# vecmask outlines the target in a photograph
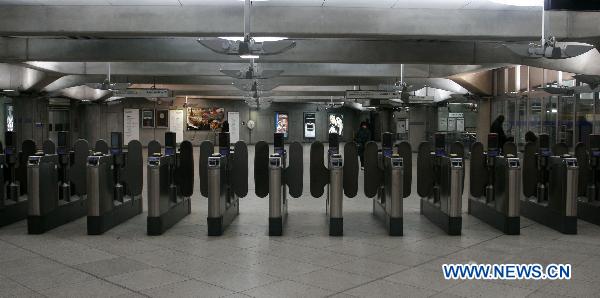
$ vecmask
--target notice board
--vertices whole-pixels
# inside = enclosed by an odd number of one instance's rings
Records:
[[[170,110],[169,113],[169,130],[176,133],[176,142],[179,143],[183,142],[184,138],[183,136],[184,132],[184,111],[180,109],[176,109],[178,110]]]
[[[126,144],[133,140],[139,140],[139,132],[140,128],[139,115],[139,109],[124,109],[123,134],[123,138],[124,144]]]

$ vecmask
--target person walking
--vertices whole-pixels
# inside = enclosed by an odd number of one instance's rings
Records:
[[[357,147],[361,165],[361,169],[364,169],[364,153],[365,147],[367,142],[371,141],[371,132],[368,127],[367,123],[363,121],[361,123],[356,136]]]

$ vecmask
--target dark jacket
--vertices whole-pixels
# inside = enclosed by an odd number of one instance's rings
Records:
[[[490,133],[494,133],[498,135],[498,144],[501,149],[505,143],[506,143],[507,139],[502,126],[502,122],[501,124],[500,121],[496,120],[492,123],[490,130]]]
[[[360,144],[364,144],[370,141],[371,141],[371,133],[369,129],[367,128],[360,127],[357,133],[356,140],[357,143]]]

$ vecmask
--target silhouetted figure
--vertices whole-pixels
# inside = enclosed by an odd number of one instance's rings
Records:
[[[221,132],[229,132],[229,125],[228,121],[224,121],[222,124]]]
[[[537,136],[532,131],[528,131],[525,135],[525,142],[528,143],[536,143],[537,141]]]
[[[366,122],[361,122],[360,126],[357,133],[356,138],[357,147],[361,165],[361,168],[364,167],[364,153],[365,147],[367,142],[371,141],[371,132]]]
[[[494,133],[498,135],[498,144],[501,149],[504,145],[507,141],[508,140],[506,135],[503,129],[503,123],[505,119],[504,115],[499,115],[494,121],[491,126],[490,131],[490,133]]]

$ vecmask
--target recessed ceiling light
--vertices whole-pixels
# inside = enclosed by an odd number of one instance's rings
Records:
[[[517,6],[526,6],[535,7],[540,6],[538,7],[544,6],[544,0],[488,0],[495,3],[506,5]]]
[[[247,55],[240,55],[240,58],[245,59],[259,59],[259,55],[253,55],[249,54]]]

